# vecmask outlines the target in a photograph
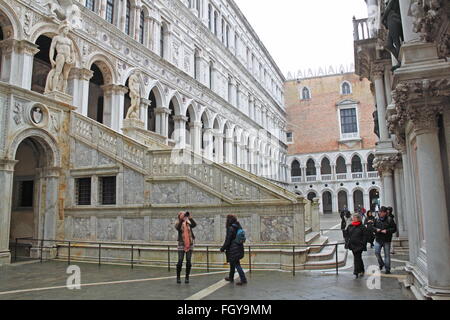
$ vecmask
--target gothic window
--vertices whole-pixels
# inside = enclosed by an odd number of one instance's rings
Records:
[[[306,171],[306,175],[309,176],[315,176],[316,174],[316,170],[315,163],[313,159],[309,159],[307,162]]]
[[[327,175],[331,174],[331,167],[330,162],[328,158],[324,158],[321,163],[321,175]]]
[[[126,6],[125,23],[125,33],[129,35],[130,35],[130,18],[131,8],[130,1],[127,1]]]
[[[141,11],[140,16],[140,20],[139,37],[139,42],[142,44],[144,44],[144,32],[145,20],[144,11]]]
[[[353,173],[358,172],[362,172],[363,170],[361,160],[359,156],[355,155],[352,159],[352,171]]]
[[[345,173],[347,172],[346,165],[344,158],[340,156],[337,160],[336,163],[336,173],[338,174]]]
[[[106,3],[106,21],[112,24],[113,24],[114,12],[115,7],[114,0],[107,0]]]
[[[76,179],[76,201],[77,205],[91,205],[91,178],[80,178]]]
[[[350,83],[349,83],[345,81],[345,82],[342,83],[341,88],[341,93],[344,95],[348,95],[352,93],[351,87]]]
[[[373,166],[374,156],[373,154],[370,154],[367,161],[367,171],[370,172],[376,171]]]
[[[307,100],[311,99],[311,94],[310,90],[306,87],[305,86],[302,90],[301,94],[302,100]]]
[[[346,109],[342,109],[340,110],[341,122],[341,132],[344,136],[347,134],[353,134],[358,133],[358,126],[357,121],[356,108],[350,108]]]
[[[292,162],[291,169],[291,176],[293,177],[297,177],[301,176],[301,169],[299,161],[295,160]]]
[[[114,176],[112,177],[103,177],[99,178],[99,193],[102,206],[103,205],[112,205],[116,204],[116,177]]]
[[[86,0],[86,8],[90,9],[91,11],[95,11],[95,0]]]
[[[217,22],[218,18],[218,14],[215,10],[214,15],[214,33],[217,37],[218,33]]]

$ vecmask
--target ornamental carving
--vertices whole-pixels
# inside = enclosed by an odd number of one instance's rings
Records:
[[[373,79],[382,78],[384,75],[385,69],[385,65],[384,63],[376,62],[378,63],[373,63],[371,66],[371,76]]]
[[[380,174],[389,172],[395,169],[396,164],[400,161],[401,161],[401,157],[397,154],[393,155],[386,155],[376,156],[373,162],[373,168],[375,168]]]
[[[413,30],[420,35],[421,41],[429,42],[433,42],[435,35],[440,28],[443,18],[444,13],[443,6],[443,0],[416,0],[411,3],[410,10],[411,15],[414,17]]]

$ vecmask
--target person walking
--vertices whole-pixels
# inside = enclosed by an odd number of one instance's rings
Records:
[[[395,218],[395,216],[393,214],[393,209],[390,205],[388,208],[387,206],[387,216],[393,219],[394,223],[396,221]],[[395,254],[395,251],[394,244],[391,244],[390,252],[391,254]],[[397,230],[396,231],[397,233]]]
[[[185,283],[188,284],[189,282],[189,277],[192,265],[191,261],[195,237],[192,229],[196,227],[196,223],[192,217],[189,212],[178,212],[178,219],[175,225],[175,227],[178,232],[178,262],[176,267],[177,275],[177,283],[181,283],[181,279],[180,277],[184,258],[186,255],[186,272]]]
[[[375,218],[372,213],[372,211],[367,211],[367,216],[364,222],[364,224],[367,230],[367,242],[371,244],[371,248],[374,248],[374,242],[375,238],[374,233],[374,224]]]
[[[351,213],[350,212],[347,208],[347,206],[344,206],[340,214],[341,220],[341,228],[343,235],[344,240],[345,238],[345,230],[350,222],[351,217]]]
[[[352,223],[347,227],[345,231],[346,235],[346,240],[345,245],[346,249],[350,249],[352,251],[354,258],[354,271],[355,279],[359,277],[364,275],[365,271],[364,264],[362,258],[362,252],[367,250],[367,230],[362,223],[360,214],[356,213],[352,217]]]
[[[233,283],[234,281],[234,277],[235,269],[237,270],[240,277],[240,282],[236,283],[236,285],[242,285],[248,283],[244,272],[240,264],[240,260],[244,258],[244,246],[242,242],[237,239],[238,231],[243,229],[242,228],[235,215],[228,215],[226,221],[226,237],[223,245],[220,250],[221,252],[225,252],[227,260],[230,264],[229,276],[224,279],[227,281]]]
[[[390,275],[391,266],[390,251],[392,236],[396,231],[397,227],[394,220],[391,216],[388,216],[387,207],[381,206],[379,216],[374,222],[375,236],[375,253],[381,271],[385,266],[386,270],[385,273]],[[384,260],[382,259],[381,254],[382,248],[384,251]]]

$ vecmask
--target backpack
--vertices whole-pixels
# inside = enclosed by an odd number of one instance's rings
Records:
[[[241,228],[237,230],[236,237],[234,241],[238,244],[244,244],[246,240],[246,238],[245,231]]]

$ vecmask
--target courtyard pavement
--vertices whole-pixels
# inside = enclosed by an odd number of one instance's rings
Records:
[[[99,268],[98,264],[72,262],[81,269],[81,289],[71,289],[66,288],[67,279],[73,273],[67,274],[68,263],[61,261],[45,261],[41,263],[34,261],[22,262],[0,267],[0,300],[119,300],[254,300],[372,300],[405,300],[412,299],[402,292],[398,279],[405,276],[402,270],[408,257],[393,254],[393,275],[380,275],[380,289],[370,289],[367,285],[370,275],[355,280],[352,272],[352,256],[350,252],[347,263],[336,275],[334,270],[297,271],[294,277],[292,272],[274,271],[259,271],[247,272],[248,284],[242,287],[227,283],[222,279],[227,275],[227,270],[212,270],[208,274],[205,270],[193,269],[190,284],[176,284],[174,267],[169,273],[168,268],[137,266],[133,269],[128,266],[102,264]],[[367,270],[369,265],[377,265],[373,250],[369,248],[363,257]],[[336,216],[322,218],[321,227],[327,229],[336,226]],[[342,240],[340,231],[323,232],[325,236],[329,236],[331,240]]]

